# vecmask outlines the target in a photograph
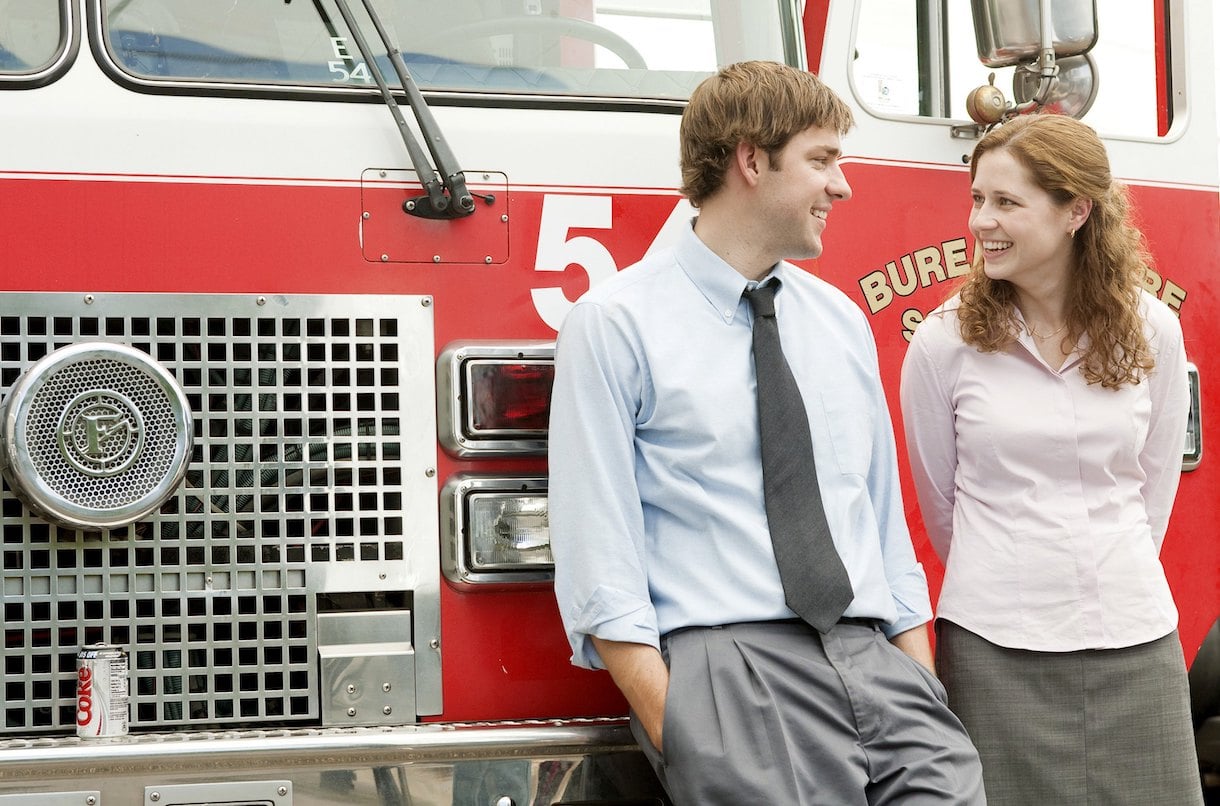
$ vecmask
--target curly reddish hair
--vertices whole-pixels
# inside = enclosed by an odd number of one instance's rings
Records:
[[[1066,206],[1078,198],[1092,200],[1092,211],[1072,240],[1073,264],[1069,280],[1065,339],[1074,345],[1083,334],[1089,338],[1081,369],[1086,380],[1110,388],[1137,383],[1154,365],[1139,311],[1141,282],[1151,262],[1144,237],[1132,221],[1126,189],[1112,178],[1105,148],[1093,129],[1073,118],[1054,114],[1036,114],[1019,117],[992,130],[977,143],[971,159],[971,179],[975,176],[979,159],[988,152],[1004,150],[1026,169],[1032,182],[1049,194],[1056,203]],[[963,341],[987,353],[1006,349],[1016,338],[1019,328],[1014,309],[1016,291],[1010,282],[986,277],[980,249],[960,290],[959,323]]]

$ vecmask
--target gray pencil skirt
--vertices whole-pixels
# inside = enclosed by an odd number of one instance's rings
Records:
[[[1149,643],[1121,649],[1053,653],[1011,649],[997,646],[951,622],[937,621],[937,669],[949,695],[949,705],[962,721],[980,753],[989,806],[1191,806],[1203,803],[1192,732],[1187,676],[1177,631]]]

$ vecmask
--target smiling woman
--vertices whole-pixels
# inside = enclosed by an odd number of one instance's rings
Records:
[[[1087,218],[1092,205],[1085,199],[1058,199],[1035,184],[1022,163],[1010,153],[1002,150],[983,155],[973,167],[975,176],[972,188],[973,205],[969,220],[970,231],[982,246],[983,271],[990,280],[1006,280],[1017,288],[1031,287],[1041,292],[1067,287],[1072,257],[1072,240]]]
[[[928,535],[947,568],[938,608],[937,664],[950,701],[981,752],[989,804],[1004,806],[1034,803],[1079,803],[1095,797],[1106,804],[1202,804],[1194,758],[1187,680],[1174,600],[1159,555],[1178,487],[1190,398],[1182,328],[1171,310],[1142,289],[1147,252],[1128,215],[1127,194],[1112,178],[1106,148],[1090,127],[1065,115],[1020,116],[982,137],[971,156],[973,206],[969,226],[981,247],[965,285],[917,328],[902,368],[902,412],[915,484]]]

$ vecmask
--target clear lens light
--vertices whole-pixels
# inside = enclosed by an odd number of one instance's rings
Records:
[[[469,534],[472,565],[479,569],[506,568],[554,564],[550,548],[547,500],[545,495],[502,493],[474,493],[468,497],[469,517]]]

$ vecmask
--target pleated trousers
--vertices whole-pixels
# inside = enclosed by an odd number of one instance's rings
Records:
[[[876,625],[839,624],[824,636],[802,622],[763,622],[681,630],[662,639],[662,653],[671,670],[663,728],[664,755],[653,746],[637,720],[632,717],[632,730],[676,805],[857,806],[901,804],[908,806],[985,804],[979,759],[962,726],[946,705],[942,686],[923,666],[892,645]]]

